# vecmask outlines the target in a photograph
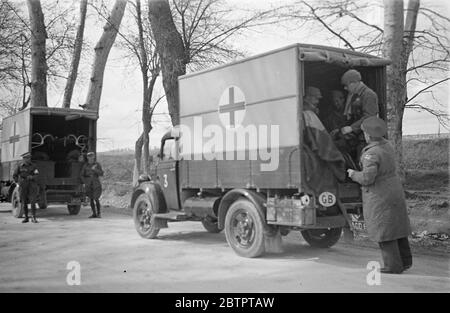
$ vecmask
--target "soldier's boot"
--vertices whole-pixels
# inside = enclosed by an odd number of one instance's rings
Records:
[[[33,202],[33,204],[31,204],[31,206],[32,220],[31,218],[32,223],[38,223],[37,219],[36,218],[36,206]]]
[[[91,198],[90,203],[90,204],[92,212],[93,212],[91,216],[88,217],[90,218],[96,218],[97,216],[95,208],[95,206],[94,202]]]
[[[22,223],[28,223],[29,221],[28,213],[28,209],[27,204],[24,204],[23,207],[25,217],[22,221]]]
[[[100,209],[101,211],[101,206],[99,200],[94,201],[96,202],[97,212],[97,217],[100,218],[101,218],[101,213]]]

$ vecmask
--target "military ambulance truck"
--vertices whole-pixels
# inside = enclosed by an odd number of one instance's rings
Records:
[[[44,209],[50,204],[66,204],[70,215],[75,215],[79,213],[82,201],[85,197],[79,176],[83,160],[83,155],[88,151],[96,151],[96,123],[98,116],[97,111],[59,108],[39,107],[31,107],[3,119],[1,138],[1,165],[0,169],[1,185],[1,200],[11,202],[12,206],[12,212],[15,217],[22,217],[23,213],[21,208],[18,186],[13,179],[13,173],[16,166],[22,159],[21,155],[26,152],[31,152],[32,161],[37,165],[39,172],[37,180],[39,186],[38,207]]]
[[[360,186],[350,181],[339,182],[333,177],[308,167],[310,155],[305,153],[303,101],[306,86],[314,86],[320,88],[324,97],[321,102],[320,111],[331,107],[330,90],[341,89],[340,79],[343,73],[351,67],[360,71],[364,82],[378,94],[381,118],[385,116],[385,67],[389,61],[369,55],[341,49],[312,45],[296,44],[287,47],[207,70],[179,77],[180,111],[180,124],[162,137],[159,154],[152,164],[150,175],[142,175],[132,197],[133,216],[137,232],[144,238],[156,238],[160,229],[167,227],[167,222],[184,221],[201,221],[208,232],[216,233],[224,230],[228,244],[239,256],[256,257],[265,252],[265,240],[274,236],[285,235],[291,231],[299,231],[311,246],[330,247],[338,241],[344,228],[354,230],[356,225],[362,226],[362,221],[351,218],[361,216],[362,210]],[[320,182],[320,188],[313,188],[310,183],[312,179]]]

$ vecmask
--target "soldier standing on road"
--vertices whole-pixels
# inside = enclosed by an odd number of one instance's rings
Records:
[[[101,208],[99,199],[101,195],[102,191],[102,186],[98,176],[103,176],[103,171],[101,166],[95,159],[95,153],[90,151],[87,155],[87,162],[83,166],[80,175],[85,188],[86,194],[89,198],[91,207],[93,214],[88,218],[100,218],[101,214],[100,210]]]
[[[19,163],[15,170],[13,174],[13,178],[15,182],[19,184],[19,194],[21,206],[24,213],[25,217],[21,223],[25,223],[29,222],[28,209],[28,201],[31,205],[32,221],[33,223],[37,223],[36,214],[36,202],[39,189],[36,178],[39,172],[35,164],[31,160],[31,153],[27,152],[21,155],[24,160]]]
[[[361,158],[362,171],[347,170],[349,176],[352,180],[362,185],[363,213],[369,235],[372,240],[378,242],[381,250],[384,266],[381,270],[382,273],[400,273],[412,266],[412,256],[407,236],[411,233],[403,187],[396,173],[394,149],[388,141],[382,137],[388,132],[385,122],[377,117],[370,117],[363,121],[361,127],[368,145],[363,150]]]
[[[351,69],[346,71],[341,78],[341,83],[348,92],[347,98],[343,114],[347,121],[347,126],[340,128],[340,132],[347,140],[351,141],[352,138],[356,137],[357,143],[355,147],[354,155],[358,160],[362,149],[365,145],[364,137],[361,130],[361,123],[367,118],[373,116],[377,116],[379,111],[377,94],[362,82],[361,74],[357,70]]]

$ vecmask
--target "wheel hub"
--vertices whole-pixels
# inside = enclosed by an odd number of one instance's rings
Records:
[[[234,237],[239,244],[243,246],[247,246],[252,243],[251,242],[253,238],[253,222],[251,218],[245,213],[240,213],[235,216],[235,221],[233,230],[235,235]]]
[[[140,209],[141,214],[140,215],[140,219],[139,217],[141,229],[145,231],[146,230],[151,227],[151,223],[152,213],[151,209],[146,205],[142,205]]]

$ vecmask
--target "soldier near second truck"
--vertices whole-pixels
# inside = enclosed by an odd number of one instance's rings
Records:
[[[39,191],[39,187],[36,179],[39,172],[35,164],[31,160],[31,153],[27,152],[21,155],[23,160],[18,164],[14,171],[13,176],[14,181],[19,184],[19,193],[21,208],[24,213],[25,217],[22,222],[23,223],[29,222],[28,203],[30,203],[32,216],[31,220],[33,223],[37,223],[36,214],[36,204],[37,198]]]
[[[88,218],[101,218],[101,207],[99,198],[100,198],[102,191],[102,186],[99,177],[103,175],[103,171],[101,165],[96,160],[94,151],[87,154],[87,162],[83,166],[80,173],[80,177],[84,186],[86,194],[89,198],[92,211],[92,215]]]

